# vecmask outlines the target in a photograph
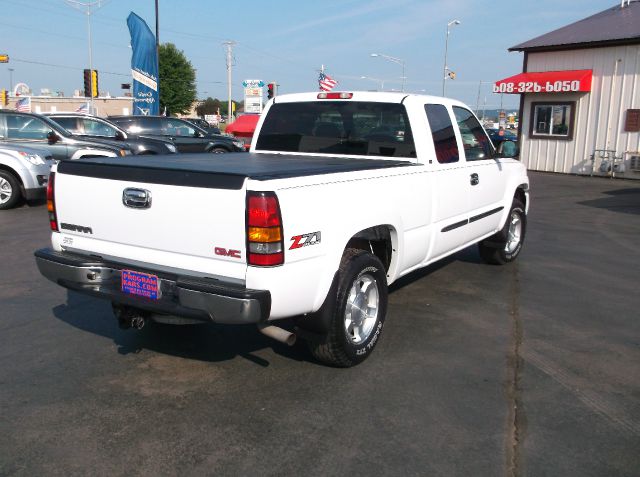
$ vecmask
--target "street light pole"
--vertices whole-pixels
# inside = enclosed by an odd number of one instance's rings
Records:
[[[444,65],[443,71],[442,90],[442,96],[445,96],[446,86],[447,73],[448,69],[447,61],[448,51],[448,43],[450,32],[450,27],[453,25],[459,25],[461,22],[458,20],[453,20],[447,23],[446,34],[445,46]]]
[[[89,69],[91,73],[91,78],[93,78],[92,71],[93,73],[92,58],[92,38],[90,17],[91,15],[91,10],[94,6],[97,9],[101,8],[103,0],[93,0],[91,1],[87,0],[83,1],[79,0],[64,0],[68,5],[81,11],[86,8],[88,32],[89,61]],[[93,94],[90,94],[90,113],[95,115],[93,98]]]
[[[405,61],[399,58],[393,57],[388,55],[375,53],[371,53],[370,56],[373,57],[381,57],[397,64],[401,65],[402,69],[402,87],[401,91],[404,92],[405,88]]]
[[[8,68],[9,73],[10,85],[9,93],[12,94],[13,88],[13,79],[12,79],[14,68]]]

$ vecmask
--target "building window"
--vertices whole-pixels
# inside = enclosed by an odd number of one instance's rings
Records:
[[[551,139],[570,140],[573,138],[573,132],[575,112],[575,102],[564,102],[562,103],[532,103],[530,137],[540,139],[553,138]]]

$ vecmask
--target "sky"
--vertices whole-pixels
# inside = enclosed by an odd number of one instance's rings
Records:
[[[405,92],[441,95],[447,22],[457,19],[462,23],[451,27],[448,45],[448,65],[457,78],[446,82],[446,95],[475,107],[493,109],[501,107],[517,110],[519,95],[493,95],[492,82],[522,72],[523,53],[508,53],[508,48],[616,5],[620,0],[584,0],[561,2],[549,0],[521,0],[501,1],[475,0],[278,0],[266,1],[159,0],[159,37],[161,43],[172,43],[183,52],[196,70],[198,97],[227,99],[227,81],[225,41],[233,40],[232,98],[243,100],[242,81],[248,79],[278,82],[278,94],[318,90],[318,72],[323,64],[326,73],[339,82],[337,89],[345,91],[368,90],[401,90],[402,65],[370,54],[384,54],[404,61]],[[100,91],[116,96],[122,95],[121,83],[130,83],[131,41],[125,20],[131,11],[139,14],[155,32],[155,0],[0,0],[0,54],[8,54],[11,62],[0,65],[0,87],[9,89],[9,81],[26,83],[36,95],[44,88],[71,96],[75,89],[83,89],[83,69],[88,68],[89,48],[86,8],[78,10],[78,4],[94,4],[90,15],[93,67],[98,70]]]

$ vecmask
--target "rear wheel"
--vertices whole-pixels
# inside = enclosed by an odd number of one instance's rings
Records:
[[[502,265],[514,261],[520,253],[524,241],[526,230],[526,217],[524,204],[518,199],[514,198],[507,220],[502,230],[491,237],[479,243],[479,251],[483,260],[488,263]]]
[[[9,209],[17,205],[21,198],[20,184],[18,179],[11,173],[0,169],[0,210]]]
[[[387,287],[384,267],[376,255],[357,249],[347,249],[342,259],[339,271],[337,295],[328,333],[324,343],[308,342],[311,352],[320,361],[337,367],[351,367],[366,359],[377,343],[384,323],[387,307]]]

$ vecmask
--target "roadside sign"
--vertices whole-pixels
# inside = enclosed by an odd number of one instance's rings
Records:
[[[8,63],[9,61],[9,55],[7,54],[0,54],[0,63]]]
[[[263,106],[262,101],[264,82],[261,80],[243,80],[244,92],[244,111],[248,113],[261,113]]]

